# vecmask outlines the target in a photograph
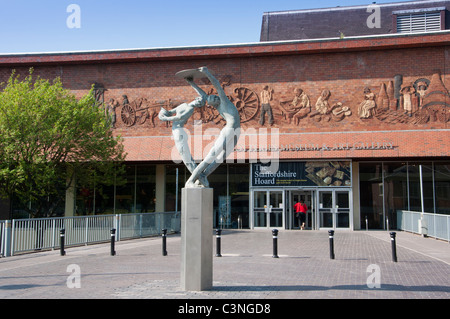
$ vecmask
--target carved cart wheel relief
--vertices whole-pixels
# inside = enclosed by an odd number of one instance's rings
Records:
[[[231,98],[232,102],[234,103],[238,110],[240,115],[241,123],[249,121],[255,117],[259,109],[259,98],[257,94],[253,91],[247,88],[240,87],[234,90],[234,94]]]
[[[127,126],[131,126],[135,124],[136,120],[136,112],[129,104],[125,104],[127,105],[124,105],[121,112],[121,116],[123,123]]]

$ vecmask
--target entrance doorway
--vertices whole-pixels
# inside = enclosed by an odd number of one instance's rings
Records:
[[[301,199],[304,201],[308,208],[305,225],[307,229],[317,230],[322,229],[334,229],[339,228],[348,229],[353,228],[352,204],[352,193],[350,189],[332,189],[328,188],[300,189],[282,189],[255,189],[250,192],[252,223],[252,228],[270,228],[293,229],[299,229],[299,222],[294,210],[294,204]]]
[[[259,190],[253,192],[253,217],[254,228],[261,228],[276,227],[285,228],[285,217],[284,219],[285,211],[285,192],[281,190]]]
[[[327,190],[318,190],[318,223],[320,228],[328,228],[332,229],[341,228],[351,228],[351,209],[350,205],[351,201],[351,192],[347,190]]]
[[[289,221],[288,226],[287,224],[288,229],[299,229],[300,227],[298,218],[296,213],[294,209],[294,205],[301,200],[305,203],[308,209],[306,216],[306,220],[305,225],[306,229],[315,229],[315,203],[314,198],[315,191],[311,190],[288,190],[289,206],[287,209],[287,216]]]

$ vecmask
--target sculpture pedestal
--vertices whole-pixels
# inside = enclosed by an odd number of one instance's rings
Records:
[[[202,291],[212,288],[213,272],[213,237],[212,233],[213,223],[213,188],[183,188],[181,200],[182,201],[181,214],[181,289],[187,291]]]

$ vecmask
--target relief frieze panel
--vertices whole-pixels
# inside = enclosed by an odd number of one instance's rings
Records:
[[[387,86],[383,83],[381,87],[378,99],[377,108],[374,117],[380,121],[385,123],[394,124],[402,123],[416,125],[439,122],[446,123],[450,120],[449,114],[450,106],[450,96],[443,83],[439,72],[435,72],[430,80],[426,78],[418,78],[415,82],[407,83],[402,83],[402,77],[399,75],[394,78],[397,83],[389,82]]]
[[[393,79],[368,85],[359,93],[356,88],[352,94],[344,93],[336,88],[309,88],[310,83],[299,84],[292,89],[294,83],[285,84],[277,83],[270,85],[245,85],[233,83],[232,76],[224,77],[221,84],[230,99],[240,112],[242,127],[254,127],[271,126],[294,131],[298,128],[315,130],[320,129],[339,129],[345,126],[348,130],[354,125],[372,128],[381,124],[392,125],[402,124],[409,128],[422,125],[442,123],[444,127],[450,120],[450,96],[440,74],[437,70],[430,78],[424,77],[412,79],[397,75]],[[128,94],[115,96],[107,90],[105,94],[105,113],[112,118],[113,127],[124,130],[139,128],[148,129],[156,135],[158,130],[170,127],[169,123],[157,121],[156,118],[161,108],[171,109],[184,102],[191,102],[187,99],[151,99],[145,96],[129,99]],[[201,121],[204,125],[212,124],[217,125],[224,121],[213,107],[207,105],[195,111],[191,121]],[[215,94],[214,88],[209,83],[204,83],[207,94]]]

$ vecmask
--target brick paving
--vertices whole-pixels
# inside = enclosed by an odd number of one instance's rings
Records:
[[[450,299],[450,243],[403,232],[397,232],[397,250],[398,262],[392,262],[390,235],[385,231],[335,231],[335,260],[330,259],[328,233],[324,231],[280,231],[278,239],[278,258],[272,258],[272,235],[270,231],[230,230],[222,233],[222,257],[214,257],[213,287],[210,291],[194,292],[181,291],[179,287],[180,252],[180,235],[170,235],[167,240],[167,256],[162,255],[161,241],[160,237],[116,242],[116,256],[110,256],[110,245],[104,244],[70,248],[66,248],[66,256],[60,256],[58,250],[9,257],[0,259],[0,299],[54,298],[59,299],[258,299],[310,299],[314,298],[331,299],[339,298],[364,299]],[[79,281],[73,279],[76,274],[73,269],[79,270]],[[80,287],[68,288],[78,282]]]

